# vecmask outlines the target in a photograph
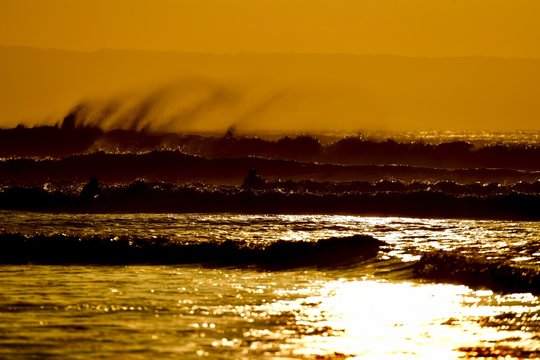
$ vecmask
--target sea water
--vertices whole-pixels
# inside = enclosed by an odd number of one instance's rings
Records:
[[[109,359],[272,358],[277,359],[300,358],[397,358],[450,359],[464,357],[540,357],[540,304],[537,296],[530,293],[499,292],[457,284],[438,283],[415,278],[410,266],[425,253],[442,250],[536,269],[540,263],[540,225],[535,222],[492,221],[315,215],[157,214],[56,214],[2,211],[0,215],[0,234],[43,235],[43,242],[51,235],[62,234],[89,239],[113,239],[123,236],[146,239],[156,237],[194,242],[234,241],[249,244],[270,244],[276,241],[308,241],[361,234],[370,235],[385,242],[375,257],[344,267],[296,267],[274,270],[252,266],[225,266],[208,264],[148,265],[135,264],[119,265],[0,265],[0,358],[5,359]]]

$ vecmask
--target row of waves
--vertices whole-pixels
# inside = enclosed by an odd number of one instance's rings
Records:
[[[214,192],[218,191],[230,193],[248,190],[255,192],[272,191],[286,193],[342,194],[347,193],[371,193],[392,192],[396,193],[417,192],[432,192],[457,195],[474,195],[478,196],[487,195],[530,194],[540,194],[540,180],[529,182],[523,181],[508,184],[475,182],[465,184],[452,181],[422,182],[423,181],[406,182],[394,180],[381,180],[376,182],[360,181],[325,181],[303,180],[298,181],[288,180],[269,181],[259,176],[262,181],[256,184],[237,186],[218,186],[201,183],[177,184],[158,181],[149,181],[138,179],[133,182],[125,184],[106,184],[101,187],[105,193],[128,192],[134,195],[138,193],[153,192],[192,190]],[[60,192],[72,195],[78,195],[83,187],[80,183],[69,182],[63,184],[61,183],[47,182],[40,186],[8,185],[0,185],[0,191],[4,192],[33,191]]]
[[[403,181],[452,181],[462,183],[482,182],[515,183],[521,181],[532,182],[540,178],[540,171],[532,169],[520,170],[513,167],[499,168],[473,167],[450,168],[445,165],[445,158],[441,157],[429,166],[403,165],[398,162],[380,165],[369,163],[364,165],[342,164],[307,161],[303,162],[291,159],[271,159],[260,157],[234,157],[208,158],[191,155],[178,151],[153,151],[148,153],[130,154],[114,154],[102,152],[69,156],[61,159],[7,158],[0,160],[0,181],[23,184],[33,184],[54,181],[83,181],[91,176],[96,176],[104,181],[112,183],[127,182],[140,178],[178,183],[201,182],[216,184],[240,184],[250,168],[256,169],[258,173],[269,179],[279,179],[329,181],[378,181],[384,179],[393,179]],[[535,167],[538,162],[534,161]]]
[[[305,267],[312,267],[326,269],[355,266],[367,260],[375,258],[387,244],[368,235],[354,235],[346,237],[335,237],[311,241],[287,241],[281,240],[266,244],[249,244],[229,240],[221,241],[193,242],[174,241],[161,237],[146,238],[122,237],[80,237],[61,234],[47,235],[24,235],[17,233],[1,233],[0,238],[0,264],[68,264],[115,265],[138,264],[202,264],[208,266],[243,266],[277,270]],[[501,260],[489,260],[448,251],[431,251],[423,254],[419,260],[406,267],[411,270],[411,278],[466,285],[475,288],[483,288],[505,293],[516,292],[528,292],[540,295],[540,270],[508,263]],[[403,272],[403,267],[399,266],[399,271]]]
[[[540,155],[540,147],[536,144],[516,144],[508,145],[499,143],[476,146],[466,141],[458,141],[435,144],[426,143],[421,141],[399,142],[391,139],[379,140],[367,139],[361,136],[341,138],[326,144],[316,137],[306,135],[291,137],[287,136],[277,140],[267,140],[255,137],[237,137],[231,129],[225,136],[208,136],[186,135],[171,133],[152,133],[143,131],[125,130],[104,131],[97,127],[84,127],[76,124],[77,109],[72,113],[68,115],[60,126],[49,126],[29,128],[21,126],[11,129],[0,129],[0,156],[37,157],[54,157],[61,158],[71,155],[98,151],[134,153],[167,149],[210,158],[233,157],[260,157],[272,159],[287,159],[310,162],[348,164],[399,164],[415,166],[460,168],[464,167],[481,168],[500,168],[540,170],[540,166],[536,160]]]
[[[181,186],[141,182],[136,182],[129,185],[103,187],[99,193],[89,196],[72,191],[53,190],[40,187],[7,187],[0,190],[0,209],[28,211],[118,213],[136,212],[159,213],[215,213],[219,212],[264,214],[268,213],[283,214],[345,214],[442,218],[540,220],[540,194],[536,191],[530,193],[489,191],[480,185],[480,191],[466,192],[444,192],[436,186],[417,189],[412,185],[405,185],[397,183],[381,184],[382,191],[361,191],[357,190],[329,192],[313,191],[294,191],[281,188],[255,190],[236,187]],[[532,190],[538,188],[538,183],[521,185]],[[354,190],[364,185],[352,184]],[[444,189],[449,184],[441,184],[440,188]],[[384,187],[399,188],[391,191]],[[450,185],[459,189],[457,184]]]

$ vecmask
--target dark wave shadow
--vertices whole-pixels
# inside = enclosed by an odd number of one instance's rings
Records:
[[[180,242],[162,238],[132,238],[126,237],[118,238],[92,237],[82,238],[58,234],[26,236],[19,234],[0,234],[0,264],[106,264],[110,265],[131,264],[200,264],[220,266],[250,266],[267,269],[283,269],[303,267],[332,268],[350,265],[376,256],[380,246],[384,243],[370,236],[360,235],[339,238],[335,237],[311,241],[287,241],[281,240],[264,245],[240,243],[228,240],[220,242]]]
[[[473,288],[483,288],[504,293],[531,293],[536,295],[540,294],[540,270],[506,263],[501,261],[491,261],[444,251],[437,251],[423,254],[421,258],[414,266],[414,275],[416,278],[425,279],[438,282],[443,282],[466,285]]]

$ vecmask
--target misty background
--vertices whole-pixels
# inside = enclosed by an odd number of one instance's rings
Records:
[[[0,127],[12,127],[22,123],[28,126],[59,123],[68,113],[77,110],[77,124],[96,125],[106,129],[120,129],[189,132],[223,132],[230,128],[239,133],[336,132],[422,130],[506,130],[537,129],[540,116],[540,60],[484,57],[463,57],[441,58],[353,55],[281,54],[217,54],[115,50],[83,52],[0,46]]]

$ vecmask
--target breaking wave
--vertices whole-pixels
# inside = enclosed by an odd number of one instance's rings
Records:
[[[345,266],[376,256],[380,246],[384,243],[370,236],[360,235],[339,238],[335,237],[311,241],[291,241],[279,240],[266,245],[248,244],[229,240],[201,242],[180,241],[159,237],[152,238],[114,237],[79,237],[60,234],[27,236],[17,233],[13,234],[0,234],[0,263],[5,264],[171,264],[212,264],[226,266],[256,266],[266,268],[325,267]]]
[[[485,288],[504,293],[520,292],[540,294],[540,270],[528,267],[519,266],[505,262],[482,259],[475,257],[462,255],[457,253],[441,251],[436,251],[423,254],[421,258],[414,266],[414,274],[417,278],[426,279],[439,282],[446,282],[466,285],[475,288]]]
[[[22,126],[11,129],[0,129],[0,157],[64,158],[76,154],[89,154],[98,152],[135,154],[143,152],[162,151],[179,151],[183,153],[211,159],[220,158],[240,158],[253,157],[278,160],[290,160],[315,163],[350,165],[385,165],[394,164],[418,167],[455,169],[464,168],[492,168],[535,171],[540,170],[540,166],[537,160],[540,156],[540,146],[536,143],[489,143],[476,144],[464,140],[433,143],[425,142],[421,139],[403,139],[399,141],[392,139],[365,138],[361,135],[345,137],[331,137],[303,135],[287,136],[276,139],[242,136],[236,136],[234,126],[230,127],[225,134],[206,135],[151,132],[143,129],[137,130],[140,124],[136,124],[134,129],[118,129],[106,131],[96,126],[81,126],[77,120],[80,110],[74,110],[72,114],[68,115],[60,126],[49,126],[30,128]]]

